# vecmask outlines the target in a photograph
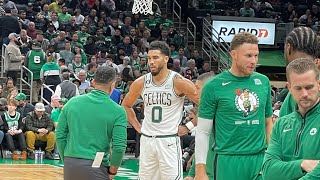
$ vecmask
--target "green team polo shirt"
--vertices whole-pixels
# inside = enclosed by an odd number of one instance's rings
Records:
[[[214,121],[213,131],[214,137],[214,152],[221,154],[232,154],[236,155],[257,153],[266,148],[266,120],[265,122],[266,117],[271,117],[272,113],[271,94],[271,88],[269,79],[265,76],[256,72],[247,77],[237,77],[233,75],[228,71],[224,71],[206,83],[203,89],[199,106],[198,115],[201,118]]]

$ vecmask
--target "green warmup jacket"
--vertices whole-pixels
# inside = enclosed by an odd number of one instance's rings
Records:
[[[297,105],[290,92],[289,92],[286,97],[281,107],[279,117],[282,117],[291,113],[295,111]]]
[[[85,159],[94,160],[95,156],[97,152],[105,152],[102,164],[116,166],[120,166],[123,157],[126,149],[127,139],[127,119],[125,109],[111,100],[109,95],[104,92],[98,90],[94,90],[88,94],[75,97],[69,100],[63,108],[59,117],[59,122],[56,131],[56,141],[62,160],[66,157],[80,158]],[[112,145],[112,154],[109,159],[110,145]]]
[[[301,163],[303,159],[312,160],[320,160],[320,107],[319,102],[313,109],[309,110],[304,119],[298,112],[294,112],[288,115],[278,119],[273,127],[272,133],[270,139],[270,143],[266,152],[263,165],[263,176],[264,180],[320,180],[320,162],[315,169],[308,173],[304,172],[301,167]]]

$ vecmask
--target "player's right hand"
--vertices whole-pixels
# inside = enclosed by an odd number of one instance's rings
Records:
[[[190,176],[188,176],[183,179],[184,180],[194,180],[194,178]]]
[[[196,175],[194,178],[194,180],[209,180],[208,176],[205,174],[203,175]]]

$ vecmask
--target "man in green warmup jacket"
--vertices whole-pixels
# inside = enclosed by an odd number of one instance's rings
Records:
[[[311,60],[312,60],[316,59],[320,57],[319,50],[319,41],[317,33],[310,28],[301,26],[294,29],[290,32],[286,38],[285,45],[285,52],[284,52],[287,63],[289,63],[295,59],[300,58],[307,58]],[[279,117],[281,117],[289,114],[295,111],[297,105],[292,96],[290,92],[289,92],[286,97],[281,107],[280,113]],[[319,61],[314,61],[317,62]]]
[[[125,110],[122,107],[111,100],[110,95],[115,86],[116,72],[112,67],[106,66],[100,66],[97,70],[92,83],[96,89],[87,94],[72,98],[63,108],[59,117],[59,122],[56,131],[56,137],[58,149],[61,157],[64,162],[64,180],[99,180],[112,179],[116,174],[125,153],[127,136],[126,130],[127,126],[127,119]],[[104,153],[100,167],[96,168],[91,167],[98,151]],[[112,155],[109,154],[111,144],[112,146]]]
[[[319,91],[320,87],[319,74],[319,70],[313,62],[305,58],[293,60],[287,67],[286,72],[288,83],[288,87],[292,95],[298,106],[297,111],[278,119],[273,127],[269,145],[265,155],[263,167],[263,176],[264,180],[320,180],[320,131],[320,118]]]

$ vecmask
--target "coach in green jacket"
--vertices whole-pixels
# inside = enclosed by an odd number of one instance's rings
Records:
[[[279,118],[276,122],[273,128],[270,140],[270,143],[265,155],[263,167],[263,176],[264,180],[313,180],[320,179],[320,166],[319,162],[320,158],[320,116],[319,93],[320,84],[319,77],[319,70],[313,62],[307,59],[296,59],[287,66],[287,71],[288,87],[292,95],[298,106],[296,111],[286,116]]]
[[[109,96],[115,85],[116,73],[113,68],[106,66],[102,66],[97,69],[93,82],[95,89],[88,94],[75,97],[68,101],[63,108],[59,118],[56,133],[57,144],[62,160],[64,160],[64,180],[97,180],[108,179],[113,179],[120,165],[125,152],[127,136],[126,130],[127,126],[127,119],[125,111],[121,106],[113,102]],[[103,152],[104,154],[101,166],[98,168],[91,167],[97,152]],[[109,155],[111,143],[112,145],[112,154]],[[110,168],[106,167],[110,165]]]

